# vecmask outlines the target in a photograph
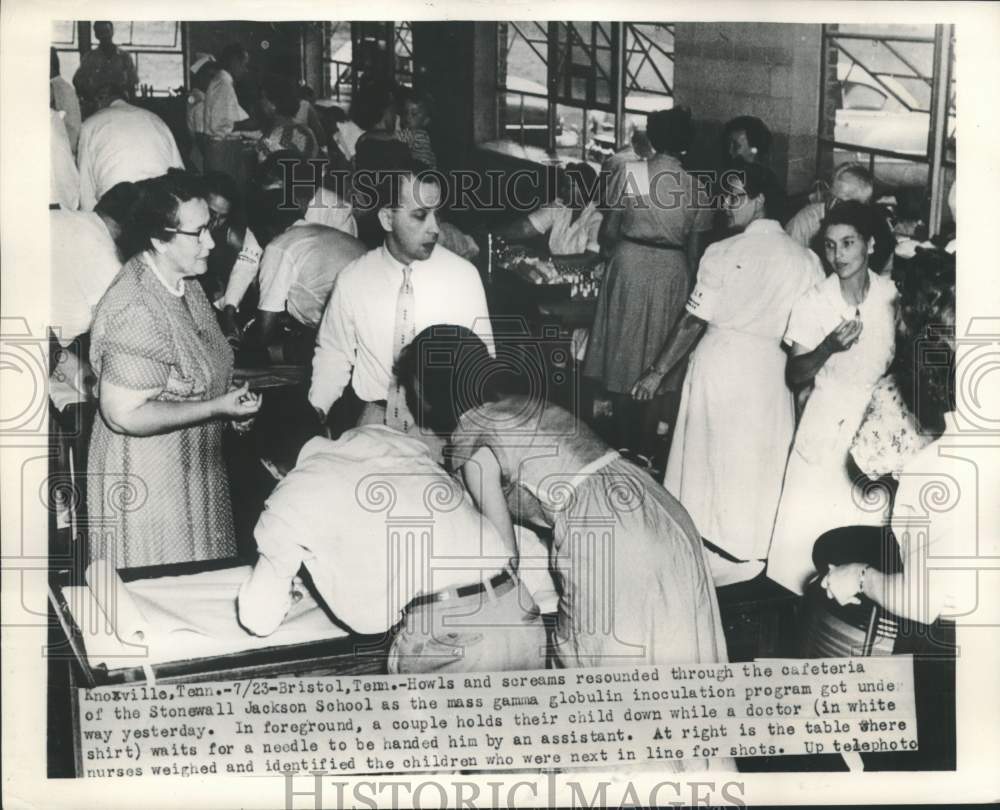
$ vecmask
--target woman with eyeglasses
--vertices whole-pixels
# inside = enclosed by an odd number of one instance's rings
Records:
[[[768,559],[767,576],[800,595],[814,570],[812,551],[815,540],[827,530],[846,525],[881,525],[885,519],[886,503],[876,490],[866,486],[864,474],[855,475],[848,463],[849,451],[877,384],[894,357],[897,290],[892,280],[875,272],[869,265],[874,250],[878,214],[872,206],[848,200],[830,210],[821,227],[826,262],[833,272],[801,297],[792,310],[783,340],[789,348],[786,376],[792,388],[809,390],[790,454]]]
[[[172,174],[140,183],[141,193],[130,223],[138,250],[127,262],[97,306],[92,328],[91,363],[98,377],[100,415],[92,431],[88,473],[88,511],[92,526],[101,528],[91,534],[90,558],[110,559],[119,568],[221,558],[237,555],[227,476],[222,453],[222,433],[226,422],[248,420],[260,408],[259,396],[232,385],[233,355],[201,286],[193,281],[206,271],[206,259],[213,245],[206,191],[198,179],[186,174]]]

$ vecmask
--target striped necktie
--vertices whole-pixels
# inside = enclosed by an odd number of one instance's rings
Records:
[[[414,297],[411,279],[412,268],[406,265],[403,269],[403,278],[397,298],[393,344],[393,363],[398,358],[400,353],[416,336],[413,312],[414,304]],[[404,433],[408,433],[414,423],[407,407],[404,389],[394,377],[388,391],[385,424]]]

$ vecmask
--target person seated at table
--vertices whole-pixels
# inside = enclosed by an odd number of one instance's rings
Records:
[[[596,263],[601,258],[598,237],[603,218],[592,195],[596,192],[597,172],[586,163],[572,163],[557,170],[557,195],[553,201],[543,205],[533,212],[494,232],[498,236],[509,241],[526,241],[547,235],[547,244],[551,255],[570,261],[575,258],[585,263]]]
[[[246,336],[245,347],[267,347],[274,361],[297,362],[309,359],[328,298],[340,272],[366,252],[363,244],[355,237],[324,225],[307,222],[297,210],[283,206],[284,194],[282,190],[270,190],[257,201],[265,210],[255,214],[255,220],[265,216],[275,229],[285,226],[282,232],[269,240],[260,263],[259,276],[259,298],[256,317]]]
[[[326,130],[315,106],[316,94],[312,88],[302,83],[297,89],[298,108],[294,117],[295,122],[308,128],[314,135],[321,153],[325,152],[328,137]]]
[[[238,595],[239,622],[251,633],[264,637],[277,630],[293,603],[292,586],[303,565],[316,595],[339,621],[358,634],[392,634],[387,666],[389,673],[487,671],[545,668],[546,634],[537,606],[517,575],[517,547],[480,514],[464,489],[432,459],[424,442],[379,424],[350,429],[335,442],[319,435],[320,425],[312,413],[301,413],[284,420],[272,451],[282,472],[291,468],[273,491],[254,531],[260,558]],[[390,525],[389,506],[394,513],[420,516],[419,528]],[[426,542],[412,543],[410,531],[427,532]],[[429,529],[422,518],[433,521]]]
[[[431,123],[431,100],[427,94],[415,91],[411,88],[403,87],[398,93],[399,113],[399,139],[409,147],[412,158],[432,168],[436,168],[437,161],[428,130]]]
[[[263,134],[256,144],[258,159],[261,163],[271,154],[277,151],[290,150],[294,151],[307,160],[315,158],[319,153],[319,144],[312,130],[295,120],[299,110],[299,101],[294,83],[291,78],[277,74],[271,74],[265,77],[261,87],[260,107],[264,121]]]
[[[398,138],[396,128],[398,109],[394,93],[396,89],[392,83],[378,79],[360,89],[351,104],[351,117],[363,131],[355,145],[354,163],[357,170],[366,171],[386,170],[402,167],[413,162],[408,146]]]

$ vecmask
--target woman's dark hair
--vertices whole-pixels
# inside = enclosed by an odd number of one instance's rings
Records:
[[[911,259],[897,258],[892,272],[899,291],[895,356],[892,370],[902,397],[923,430],[939,436],[945,428],[944,414],[955,408],[955,257],[944,250],[919,248]]]
[[[208,171],[201,177],[207,193],[223,197],[228,201],[233,209],[242,208],[242,198],[235,180],[228,174],[221,171]]]
[[[366,83],[358,91],[352,100],[350,107],[350,118],[360,127],[365,130],[370,130],[381,120],[387,110],[394,102],[394,85],[390,82],[379,79]]]
[[[442,435],[450,435],[456,428],[463,413],[485,403],[498,400],[502,395],[523,392],[524,386],[516,365],[494,359],[479,336],[466,327],[440,324],[425,329],[401,352],[394,366],[394,374],[404,387],[408,406],[417,424]],[[419,399],[415,385],[418,381],[420,386]]]
[[[854,200],[839,202],[828,212],[812,245],[820,257],[824,256],[823,245],[826,229],[833,225],[848,225],[854,227],[864,240],[874,239],[873,253],[869,256],[869,265],[875,272],[881,272],[885,267],[895,248],[896,239],[889,221],[889,213],[883,206],[873,203],[864,203]]]
[[[724,138],[728,139],[733,133],[741,131],[745,133],[749,146],[756,149],[759,157],[766,156],[770,150],[772,138],[770,130],[759,117],[747,115],[742,115],[732,119],[725,124],[723,134]]]
[[[206,200],[207,194],[202,178],[184,171],[171,171],[164,175],[135,183],[138,195],[129,227],[128,243],[133,254],[151,249],[153,239],[168,242],[177,236],[168,229],[178,228],[179,223],[177,211],[180,205],[193,199]]]
[[[743,189],[752,200],[763,194],[765,199],[765,216],[771,219],[778,219],[781,215],[785,202],[785,192],[775,173],[766,166],[756,163],[746,163],[740,160],[733,169],[742,182]]]
[[[872,205],[850,200],[838,204],[829,211],[821,224],[820,233],[824,236],[827,229],[836,225],[845,225],[853,227],[865,241],[875,238],[877,228],[876,213]]]
[[[60,63],[57,51],[55,47],[50,47],[50,79],[60,75]]]
[[[284,117],[291,118],[295,116],[299,108],[300,100],[295,82],[290,78],[281,74],[268,74],[263,80],[261,89],[263,94],[273,103],[278,113]]]
[[[685,107],[677,107],[672,109],[653,112],[648,115],[646,132],[649,142],[657,152],[678,155],[686,151],[689,147],[693,138],[694,131],[691,111]]]

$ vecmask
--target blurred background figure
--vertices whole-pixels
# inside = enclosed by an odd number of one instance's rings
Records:
[[[63,113],[63,119],[72,152],[76,155],[82,121],[80,106],[76,91],[70,83],[61,77],[58,53],[55,48],[50,47],[50,106],[56,110]]]
[[[132,57],[113,43],[114,28],[110,21],[98,21],[93,23],[93,32],[98,42],[98,46],[87,53],[82,57],[80,65],[73,78],[73,83],[84,107],[84,117],[88,116],[100,108],[96,103],[98,93],[102,87],[110,84],[122,88],[123,98],[130,100],[134,97],[138,76]]]

